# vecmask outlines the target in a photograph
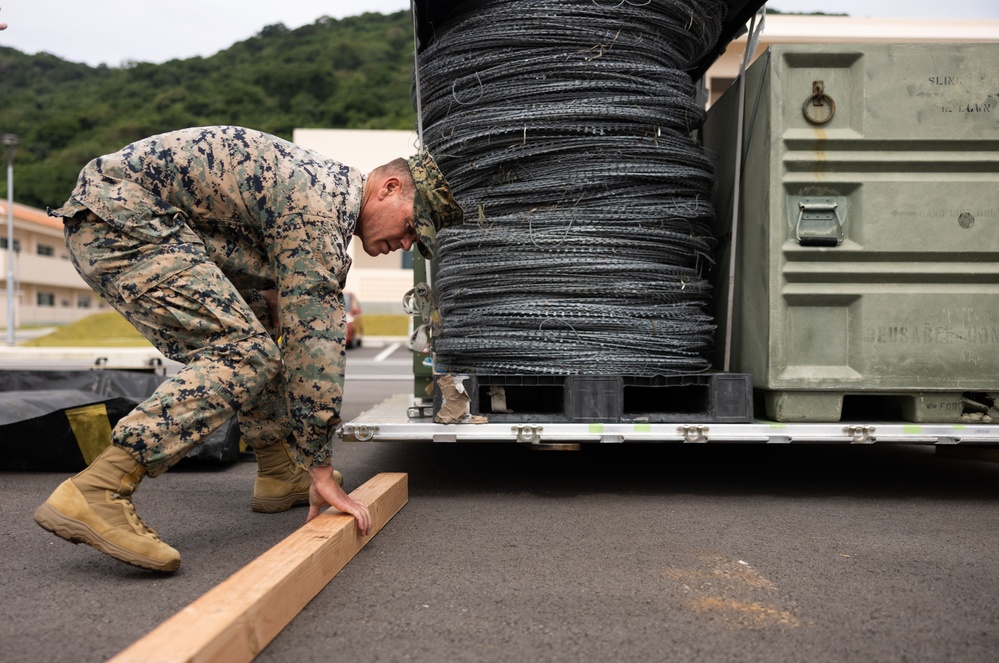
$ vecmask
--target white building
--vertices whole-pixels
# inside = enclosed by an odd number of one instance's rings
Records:
[[[15,326],[58,325],[74,322],[95,312],[108,309],[77,273],[69,258],[65,245],[61,220],[47,216],[45,211],[15,203],[13,207],[14,238],[12,251],[8,248],[7,233],[7,204],[4,200],[0,205],[0,217],[3,221],[3,231],[0,240],[0,306],[3,312],[0,327],[6,328],[8,307],[7,292],[7,277],[12,258],[15,290]]]

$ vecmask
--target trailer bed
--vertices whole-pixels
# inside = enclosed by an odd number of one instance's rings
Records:
[[[865,444],[882,443],[936,445],[999,445],[999,425],[976,423],[921,424],[901,422],[859,421],[827,423],[784,423],[756,419],[751,423],[527,423],[439,424],[432,421],[431,406],[405,394],[396,394],[342,426],[339,431],[342,439],[348,442],[403,442],[476,443],[507,442],[552,447],[587,444],[628,443],[747,443],[770,444]]]

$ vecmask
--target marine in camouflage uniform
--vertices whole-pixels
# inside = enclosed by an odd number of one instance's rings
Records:
[[[186,365],[115,426],[112,446],[127,453],[152,477],[163,472],[235,414],[245,441],[259,452],[289,441],[293,460],[305,470],[331,465],[331,437],[338,423],[344,384],[345,318],[342,290],[351,261],[346,248],[355,231],[369,253],[408,248],[413,241],[430,258],[437,226],[459,221],[462,216],[433,160],[424,152],[405,163],[415,188],[409,199],[407,230],[410,236],[373,237],[380,221],[369,202],[383,193],[365,190],[370,176],[273,136],[243,128],[226,126],[181,130],[144,139],[87,164],[68,203],[50,214],[64,218],[67,248],[85,281],[167,356]],[[73,538],[39,520],[40,524],[66,538]],[[152,569],[158,566],[131,559],[123,559]],[[100,548],[81,534],[77,538]]]

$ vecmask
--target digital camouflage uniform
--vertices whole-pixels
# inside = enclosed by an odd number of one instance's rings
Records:
[[[351,260],[346,251],[360,212],[367,175],[273,136],[235,126],[185,129],[151,137],[87,164],[68,203],[50,214],[64,218],[67,246],[77,269],[89,285],[115,307],[165,355],[187,365],[114,427],[113,443],[130,451],[152,476],[160,474],[236,413],[246,443],[258,448],[290,438],[295,459],[304,467],[330,464],[330,437],[339,422],[345,360],[342,288]],[[273,328],[269,307],[258,291],[277,289],[281,329]]]

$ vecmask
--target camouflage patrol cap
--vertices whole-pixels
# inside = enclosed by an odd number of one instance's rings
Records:
[[[462,223],[463,211],[454,199],[449,187],[438,166],[428,151],[424,149],[418,154],[411,157],[408,161],[409,168],[413,176],[416,187],[414,199],[414,221],[418,239],[418,246],[422,255],[429,260],[434,258],[436,247],[436,234],[439,229]]]

